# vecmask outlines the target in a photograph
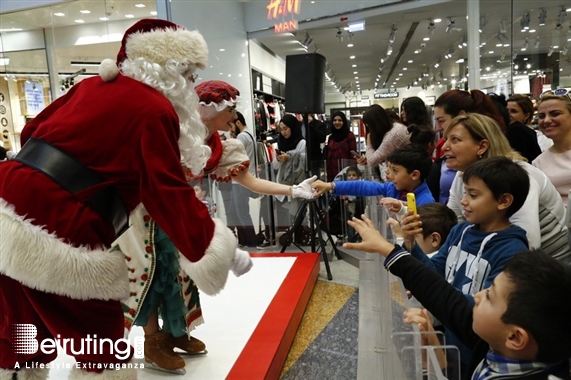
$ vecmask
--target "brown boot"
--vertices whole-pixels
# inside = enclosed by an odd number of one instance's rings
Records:
[[[185,368],[185,364],[184,360],[180,356],[173,352],[173,346],[170,341],[171,335],[160,331],[151,335],[145,335],[144,350],[145,360],[149,363],[153,364],[161,369],[169,371],[177,371]]]
[[[170,336],[171,340],[171,344],[175,347],[180,349],[184,351],[189,354],[201,354],[206,352],[206,348],[205,344],[201,341],[193,337],[188,338],[185,334],[182,336],[177,338]]]

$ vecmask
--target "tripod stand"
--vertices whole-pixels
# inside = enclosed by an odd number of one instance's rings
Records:
[[[317,215],[317,229],[314,230],[313,225],[313,220],[311,221],[312,225],[311,228],[312,238],[311,242],[312,246],[312,251],[315,252],[315,236],[314,232],[317,232],[317,234],[319,241],[321,253],[325,266],[328,280],[332,280],[332,276],[326,250],[326,242],[331,241],[336,257],[340,260],[340,254],[327,228],[324,216],[320,211],[317,203],[317,199],[312,199],[308,200],[304,200],[302,205],[296,213],[294,223],[286,234],[285,243],[280,252],[284,253],[286,249],[293,241],[293,234],[302,224],[308,205],[310,209],[310,215]],[[327,241],[323,239],[322,232],[326,233],[328,239]]]

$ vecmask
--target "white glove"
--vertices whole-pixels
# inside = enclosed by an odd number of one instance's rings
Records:
[[[252,260],[251,260],[249,252],[240,249],[236,249],[235,255],[231,269],[232,272],[238,277],[248,272],[252,268],[253,264]]]
[[[292,186],[292,198],[314,199],[316,190],[311,188],[311,184],[317,180],[317,176],[313,176],[313,177],[306,179],[299,184]]]

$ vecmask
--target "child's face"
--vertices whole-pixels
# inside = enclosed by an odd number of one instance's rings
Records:
[[[508,326],[502,322],[501,317],[507,310],[507,301],[512,285],[507,275],[502,271],[494,280],[492,286],[479,292],[474,295],[475,305],[473,309],[473,323],[472,327],[475,333],[488,343],[494,351],[500,353],[505,346],[505,341],[507,340]]]
[[[438,233],[434,232],[433,233],[425,237],[421,234],[416,234],[415,237],[415,241],[425,254],[430,254],[438,250],[439,246],[439,244],[435,243],[434,235]]]
[[[385,171],[385,176],[387,181],[392,182],[394,178],[393,176],[390,162],[387,161],[387,165]]]
[[[194,188],[196,196],[199,200],[203,200],[205,195],[205,191],[202,190],[200,186],[196,185]]]
[[[478,224],[481,231],[492,231],[495,225],[505,218],[505,214],[499,212],[504,208],[492,193],[485,183],[479,178],[471,178],[468,182],[464,184],[465,193],[461,201],[463,208],[463,214],[468,222],[474,224]]]
[[[416,178],[417,176],[414,170],[411,174],[404,166],[391,163],[389,166],[391,174],[392,180],[397,190],[402,191],[413,191],[417,187]]]
[[[347,180],[349,181],[358,180],[359,178],[359,176],[357,172],[353,171],[347,171]]]

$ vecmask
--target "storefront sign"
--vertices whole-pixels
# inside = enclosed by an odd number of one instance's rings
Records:
[[[369,96],[367,95],[363,95],[362,97],[361,95],[361,100],[368,100],[369,98]]]
[[[274,29],[275,33],[279,33],[286,32],[298,29],[298,21],[294,18],[294,14],[300,14],[300,6],[301,0],[270,0],[269,4],[265,7],[268,9],[267,20],[275,20]],[[285,20],[286,15],[291,15],[291,20]]]
[[[378,93],[374,94],[374,98],[376,99],[393,98],[397,98],[399,97],[399,93],[396,91],[392,92],[382,93]]]

